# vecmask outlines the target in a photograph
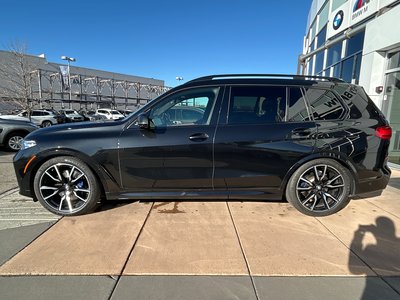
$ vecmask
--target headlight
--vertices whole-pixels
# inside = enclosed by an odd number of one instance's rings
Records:
[[[36,146],[36,141],[32,140],[24,140],[23,143],[21,151],[22,150],[26,149]]]

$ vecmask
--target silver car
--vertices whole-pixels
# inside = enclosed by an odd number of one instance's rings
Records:
[[[34,124],[30,122],[17,120],[5,119],[0,118],[0,146],[5,146],[6,150],[16,151],[20,150],[24,137],[31,132],[39,128],[39,127]]]

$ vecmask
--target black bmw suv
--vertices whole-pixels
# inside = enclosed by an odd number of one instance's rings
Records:
[[[313,216],[326,216],[343,209],[354,195],[367,196],[379,194],[387,185],[390,175],[387,160],[391,131],[387,121],[362,88],[333,78],[257,74],[253,75],[217,75],[198,78],[171,90],[124,119],[116,122],[67,124],[38,130],[26,136],[23,148],[13,159],[21,193],[38,201],[51,212],[62,215],[76,215],[92,212],[101,200],[128,199],[208,199],[287,200],[302,213]],[[192,121],[171,119],[170,111],[182,107],[190,107],[201,113]]]

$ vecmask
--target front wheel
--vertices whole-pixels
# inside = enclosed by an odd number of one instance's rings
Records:
[[[53,125],[51,121],[45,120],[47,121],[43,121],[42,124],[42,126],[43,128],[52,126]]]
[[[28,134],[24,132],[13,132],[7,136],[5,143],[7,150],[12,151],[18,151],[21,149],[24,137]]]
[[[89,167],[83,162],[77,158],[65,156],[53,158],[45,162],[38,170],[34,179],[34,188],[35,194],[40,203],[48,210],[53,213],[64,216],[68,216],[85,214],[94,210],[100,200],[100,189],[98,181]]]
[[[350,186],[351,182],[350,173],[346,168],[336,161],[331,159],[317,159],[306,163],[297,169],[291,177],[286,188],[286,198],[295,208],[306,215],[315,216],[325,216],[333,214],[344,208],[349,202]]]

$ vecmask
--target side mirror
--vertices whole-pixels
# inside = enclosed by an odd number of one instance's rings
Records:
[[[146,115],[142,114],[138,116],[138,124],[139,128],[144,129],[149,129],[150,127],[150,123],[149,119]]]

